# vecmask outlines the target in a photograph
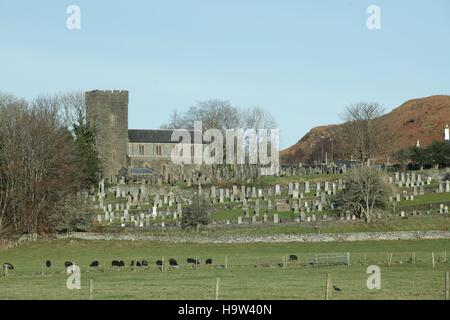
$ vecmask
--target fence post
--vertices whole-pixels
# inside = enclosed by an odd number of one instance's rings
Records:
[[[325,296],[325,300],[330,300],[331,296],[331,274],[329,273],[327,273],[326,280]]]
[[[417,263],[416,262],[416,253],[415,252],[411,255],[413,255],[412,260],[413,264]]]
[[[5,264],[3,267],[4,267],[4,277],[7,278],[8,276],[8,268]]]
[[[229,268],[228,267],[228,258],[229,257],[225,256],[225,269]]]
[[[393,253],[390,253],[389,258],[389,268],[391,266],[393,255]]]
[[[432,252],[432,265],[434,269],[435,267],[435,261],[434,252]]]
[[[89,294],[89,299],[92,300],[93,300],[93,296],[94,286],[93,281],[94,280],[90,279],[90,283]]]
[[[445,300],[450,300],[450,272],[446,272],[445,275]]]
[[[215,289],[215,300],[219,300],[219,292],[220,278],[216,278]]]
[[[350,252],[347,252],[347,266],[350,266],[351,264],[350,256]]]

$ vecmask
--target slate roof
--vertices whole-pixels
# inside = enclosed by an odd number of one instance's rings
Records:
[[[172,141],[171,137],[174,130],[170,129],[144,129],[146,130],[138,129],[128,129],[128,138],[129,142],[155,143],[179,143],[179,141]],[[191,138],[191,142],[194,143],[194,130],[190,130]]]
[[[133,174],[154,174],[156,173],[153,169],[149,168],[132,168],[134,167],[130,168],[130,173]]]

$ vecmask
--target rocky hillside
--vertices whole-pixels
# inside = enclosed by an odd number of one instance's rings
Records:
[[[421,146],[428,146],[433,140],[443,141],[443,131],[447,122],[450,126],[450,96],[440,96],[442,95],[410,100],[384,116],[382,120],[388,129],[389,133],[393,135],[393,140],[386,147],[386,152],[378,157],[384,158],[396,150],[407,147],[414,146],[419,139]],[[339,130],[339,125],[317,126],[309,132],[294,145],[282,151],[281,152],[281,163],[286,164],[294,164],[300,162],[307,163],[311,163],[316,160],[320,161],[324,159],[325,155],[330,159],[332,153],[338,159],[339,149],[339,136],[335,133]]]

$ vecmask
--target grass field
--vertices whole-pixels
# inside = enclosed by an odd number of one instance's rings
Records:
[[[450,271],[450,264],[445,252],[450,252],[450,240],[394,241],[301,244],[297,243],[280,244],[272,243],[237,244],[175,244],[156,242],[97,241],[67,241],[57,240],[29,244],[0,253],[0,263],[9,262],[15,264],[15,270],[9,271],[8,277],[0,277],[1,299],[89,299],[89,280],[94,280],[94,299],[213,299],[215,279],[220,278],[220,299],[323,299],[326,274],[331,273],[333,283],[343,291],[333,293],[332,299],[444,299],[444,272]],[[344,253],[350,252],[351,266],[312,267],[307,264],[319,253]],[[66,285],[67,275],[64,269],[64,261],[74,261],[81,269],[81,290],[67,290]],[[381,290],[368,290],[366,286],[367,276],[367,265],[377,264],[381,269]],[[181,268],[158,271],[154,262],[162,258],[166,261],[170,258],[176,258]],[[147,259],[150,263],[150,269],[131,270],[129,264],[132,259]],[[125,260],[127,267],[118,270],[109,266],[113,259]],[[285,255],[297,254],[299,260],[280,267]],[[88,265],[92,260],[99,260],[104,272],[89,270]],[[203,262],[196,270],[185,262],[188,257],[197,258]],[[42,262],[51,259],[53,266],[42,271]],[[212,257],[214,264],[206,267],[204,260]],[[227,256],[227,269],[218,268],[224,264]],[[435,256],[435,268],[432,264],[432,251]],[[389,253],[393,253],[391,263]]]

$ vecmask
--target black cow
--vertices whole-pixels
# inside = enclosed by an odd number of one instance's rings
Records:
[[[14,268],[14,266],[10,263],[6,262],[8,263],[4,263],[3,266],[3,268],[6,269],[13,270]]]
[[[211,263],[213,262],[211,258],[210,258],[206,260],[205,264],[209,265],[213,264]]]
[[[170,260],[169,258],[169,265],[173,268],[179,268],[177,261],[175,259],[171,258]]]
[[[99,265],[99,261],[94,261],[88,266],[91,267],[98,267]]]
[[[162,270],[163,264],[162,260],[157,260],[156,263],[157,267],[161,270]]]
[[[46,262],[46,267],[49,268],[51,267],[51,262],[52,261],[48,260]]]
[[[133,267],[134,267],[135,263],[134,259],[133,261],[132,259],[130,266]]]
[[[141,267],[142,265],[140,261],[136,261],[136,267]]]
[[[294,261],[298,260],[298,257],[295,255],[290,255],[289,258],[290,261]]]
[[[120,260],[122,261],[113,260],[112,262],[112,266],[115,267],[124,267],[125,265],[124,261]]]
[[[199,265],[200,263],[197,259],[189,258],[187,259],[187,263],[192,264],[194,264]]]
[[[67,268],[73,265],[73,262],[68,261],[67,260],[64,264],[66,268]]]

